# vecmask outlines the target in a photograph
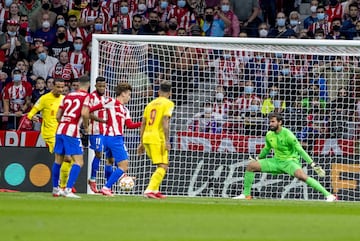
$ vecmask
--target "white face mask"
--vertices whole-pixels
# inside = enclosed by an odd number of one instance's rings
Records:
[[[317,6],[311,6],[310,9],[311,12],[314,13],[316,12],[317,8]]]
[[[224,97],[223,93],[217,93],[216,95],[216,99],[220,101],[222,101]]]
[[[210,107],[205,107],[204,110],[204,112],[208,114],[212,112],[212,108]]]
[[[269,32],[265,29],[261,29],[259,32],[259,36],[262,37],[267,37],[268,33]]]
[[[50,22],[49,21],[45,21],[42,23],[42,27],[45,28],[49,28],[50,26]]]

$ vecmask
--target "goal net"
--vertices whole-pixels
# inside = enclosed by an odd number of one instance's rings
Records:
[[[132,97],[128,105],[133,121],[140,121],[145,104],[157,96],[160,80],[170,80],[173,86],[171,99],[175,102],[175,109],[171,122],[171,135],[170,168],[161,186],[161,191],[168,195],[214,197],[228,198],[239,195],[243,188],[243,179],[249,156],[255,157],[264,145],[265,135],[269,127],[267,115],[271,112],[281,112],[284,119],[283,125],[292,130],[305,149],[316,162],[326,170],[326,177],[320,178],[303,159],[301,163],[305,172],[319,181],[327,190],[338,195],[339,199],[350,201],[360,200],[359,175],[360,171],[359,158],[359,111],[360,43],[356,41],[331,41],[311,40],[187,37],[110,35],[93,35],[92,51],[92,87],[97,76],[104,76],[108,84],[107,95],[115,97],[114,88],[121,81],[129,82],[133,86]],[[257,172],[252,188],[252,197],[259,198],[323,200],[323,196],[302,182],[288,175],[275,175]],[[135,150],[139,142],[139,130],[125,130],[125,141],[130,157],[129,175],[137,176],[135,187],[130,194],[142,194],[155,167],[145,155],[138,157]],[[102,165],[97,178],[98,188],[105,183]],[[122,194],[116,184],[113,192]],[[89,158],[89,168],[93,156],[90,149]]]

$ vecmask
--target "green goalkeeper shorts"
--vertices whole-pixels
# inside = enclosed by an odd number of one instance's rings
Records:
[[[261,168],[261,172],[264,172],[274,174],[281,174],[286,173],[292,176],[294,176],[295,171],[301,168],[300,164],[293,160],[281,160],[274,158],[266,158],[264,159],[260,159],[259,161]]]

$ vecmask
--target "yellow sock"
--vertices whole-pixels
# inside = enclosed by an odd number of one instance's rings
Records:
[[[151,191],[158,191],[161,183],[166,173],[166,170],[164,168],[160,167],[158,167],[152,175],[148,186],[146,190]]]
[[[60,171],[60,188],[65,188],[67,183],[68,178],[72,164],[72,163],[64,161],[61,166]]]

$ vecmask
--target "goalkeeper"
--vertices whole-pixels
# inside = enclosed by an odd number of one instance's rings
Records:
[[[244,188],[243,193],[239,196],[233,198],[236,199],[251,199],[251,187],[255,176],[255,172],[263,172],[275,174],[279,174],[286,173],[297,178],[316,190],[322,193],[326,197],[326,201],[331,202],[336,201],[336,196],[330,193],[316,180],[311,177],[307,176],[301,168],[299,155],[309,164],[320,177],[325,177],[325,171],[315,163],[302,147],[292,132],[288,129],[282,126],[282,116],[278,113],[269,113],[270,131],[267,132],[265,140],[265,145],[256,160],[250,157],[250,162],[246,168],[244,180]],[[274,158],[266,158],[272,148],[274,149]]]

